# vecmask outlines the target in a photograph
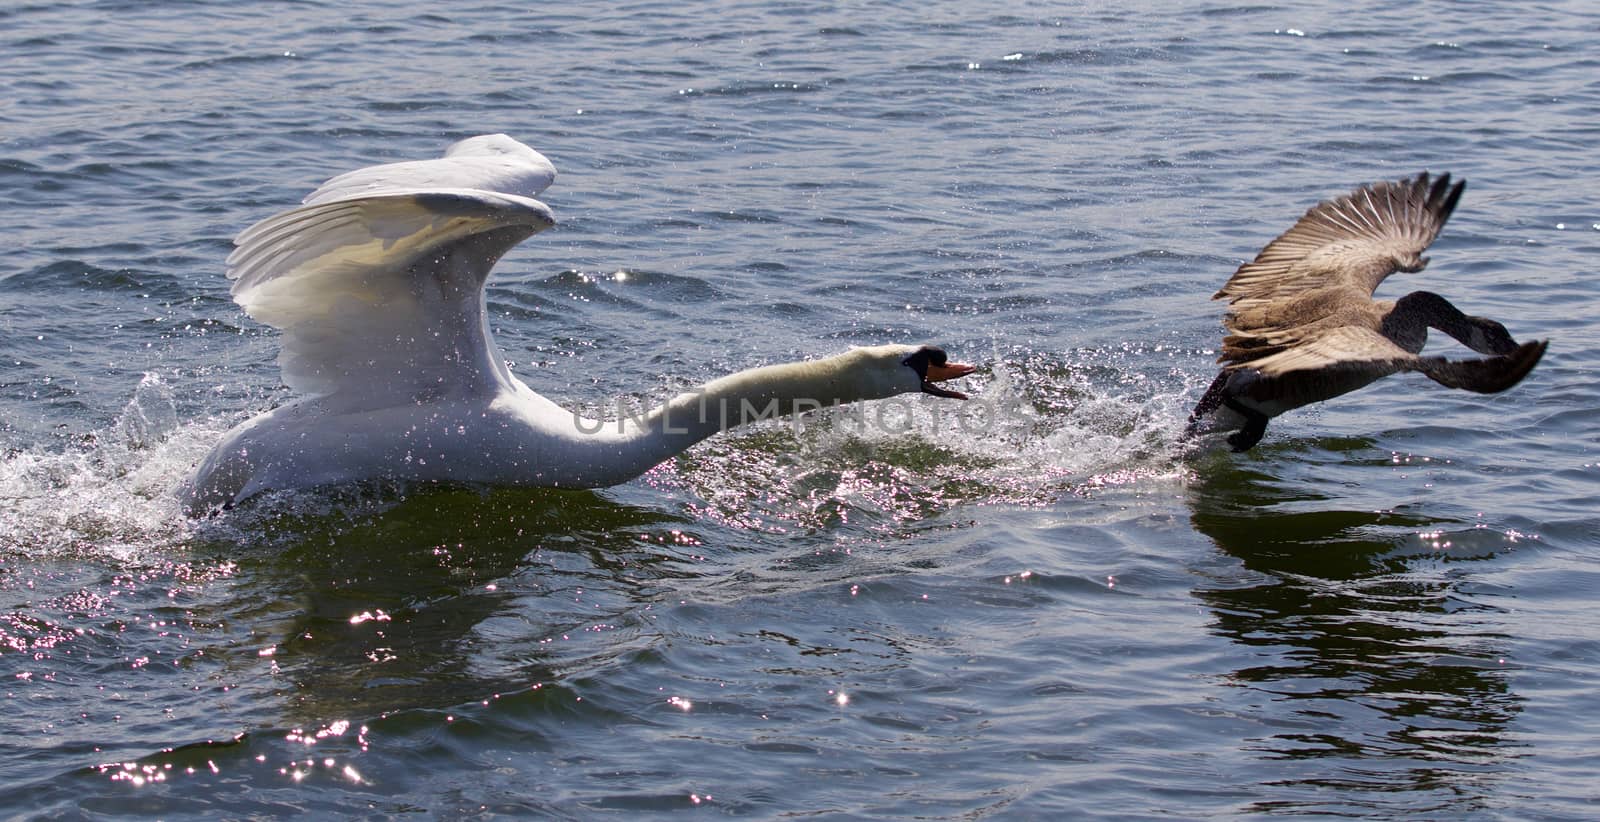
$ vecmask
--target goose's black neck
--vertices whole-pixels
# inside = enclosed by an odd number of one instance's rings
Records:
[[[1395,307],[1383,320],[1382,333],[1401,347],[1413,353],[1420,352],[1425,344],[1429,327],[1435,328],[1464,343],[1470,336],[1468,317],[1445,298],[1432,292],[1418,291],[1407,294],[1396,301]]]
[[[1467,315],[1441,296],[1431,292],[1419,291],[1405,295],[1397,301],[1394,308],[1384,319],[1381,332],[1398,345],[1413,353],[1420,352],[1427,336],[1427,329],[1431,327],[1445,333],[1478,353],[1494,355],[1504,355],[1516,350],[1517,344],[1503,325],[1491,319]]]

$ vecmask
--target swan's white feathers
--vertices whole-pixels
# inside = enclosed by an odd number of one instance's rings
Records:
[[[442,159],[408,161],[362,168],[333,177],[305,198],[304,203],[310,204],[398,191],[420,191],[461,188],[497,192],[534,199],[555,180],[556,170],[546,156],[502,133],[468,138],[448,147]]]
[[[234,297],[249,315],[282,330],[280,361],[284,383],[305,395],[237,425],[212,449],[184,491],[186,509],[196,515],[263,491],[378,478],[552,487],[598,487],[626,481],[715,432],[771,415],[914,392],[961,398],[930,385],[971,373],[972,367],[948,362],[941,350],[892,344],[819,360],[749,369],[679,396],[641,417],[626,414],[608,422],[585,419],[536,394],[512,375],[491,339],[485,319],[484,282],[499,256],[552,221],[549,209],[533,198],[555,175],[543,156],[501,134],[458,142],[443,159],[374,167],[333,178],[300,206],[257,223],[240,234],[228,262]]]
[[[554,222],[547,205],[518,193],[460,186],[463,181],[535,192],[547,185],[555,174],[541,155],[480,151],[498,145],[492,138],[476,138],[458,143],[444,159],[392,164],[341,175],[317,190],[305,205],[268,218],[241,232],[227,263],[234,299],[253,318],[283,331],[279,361],[284,384],[309,395],[341,395],[342,407],[374,406],[427,396],[491,390],[502,367],[484,326],[482,287],[494,263],[511,247]],[[441,185],[401,187],[407,180]]]
[[[234,240],[238,246],[227,259],[228,275],[234,281],[232,296],[257,320],[282,327],[252,310],[251,293],[265,281],[305,277],[331,267],[344,266],[401,272],[431,251],[495,229],[525,225],[531,234],[553,223],[549,208],[535,199],[466,189],[385,194],[304,206],[268,218],[248,228]],[[527,235],[500,248],[501,255]],[[485,264],[482,273],[486,277],[490,266]]]

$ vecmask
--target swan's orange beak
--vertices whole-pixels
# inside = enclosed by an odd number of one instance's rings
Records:
[[[935,386],[934,383],[943,382],[959,378],[971,374],[977,369],[973,366],[967,364],[947,362],[943,364],[929,364],[921,388],[922,392],[941,397],[964,400],[969,398],[963,393]]]

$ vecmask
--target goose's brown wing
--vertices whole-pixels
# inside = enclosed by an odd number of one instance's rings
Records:
[[[1418,357],[1398,346],[1376,331],[1355,326],[1340,326],[1307,339],[1298,340],[1292,345],[1267,356],[1230,363],[1224,367],[1229,369],[1250,368],[1260,371],[1265,377],[1279,377],[1291,372],[1320,370],[1332,368],[1360,368],[1372,371],[1375,377],[1413,369]]]
[[[1539,362],[1547,347],[1549,341],[1536,341],[1523,344],[1509,354],[1481,359],[1463,360],[1450,360],[1440,357],[1419,358],[1417,370],[1442,385],[1482,393],[1496,393],[1510,388],[1522,380]]]
[[[1524,343],[1507,355],[1475,359],[1457,360],[1434,356],[1422,357],[1406,351],[1376,332],[1365,328],[1347,326],[1331,330],[1288,349],[1258,359],[1227,365],[1227,369],[1252,368],[1269,378],[1281,378],[1292,374],[1303,380],[1320,373],[1330,380],[1345,380],[1359,376],[1364,383],[1401,371],[1416,371],[1445,386],[1482,393],[1494,393],[1506,390],[1520,382],[1540,360],[1548,343],[1544,341]]]
[[[1357,285],[1370,295],[1385,277],[1397,270],[1416,271],[1427,264],[1421,253],[1430,245],[1451,215],[1464,189],[1464,180],[1452,184],[1449,173],[1433,178],[1426,171],[1413,178],[1372,184],[1335,199],[1321,202],[1307,211],[1294,226],[1266,246],[1253,261],[1240,267],[1213,299],[1244,300],[1277,300],[1327,285]]]
[[[1243,300],[1230,306],[1224,325],[1228,333],[1224,338],[1219,362],[1243,363],[1261,359],[1319,340],[1325,335],[1345,330],[1381,328],[1387,305],[1376,303],[1357,287],[1324,287],[1279,300]],[[1359,339],[1348,337],[1324,341],[1331,353],[1333,346],[1342,354],[1378,351],[1388,354],[1393,347],[1391,342],[1380,337],[1364,336]]]

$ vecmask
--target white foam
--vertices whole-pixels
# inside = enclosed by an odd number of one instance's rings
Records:
[[[227,424],[216,419],[181,425],[170,391],[157,374],[147,374],[115,422],[80,444],[60,450],[28,449],[0,459],[0,548],[32,557],[80,552],[130,555],[156,545],[169,545],[189,534],[190,525],[179,507],[177,493],[192,467],[221,435]]]
[[[914,517],[925,508],[916,499],[938,499],[942,505],[998,503],[1047,504],[1060,497],[1108,486],[1181,481],[1187,477],[1183,431],[1195,381],[1179,371],[1155,378],[1118,368],[1113,361],[1121,352],[1089,351],[1019,363],[996,356],[990,373],[961,386],[973,396],[964,403],[910,396],[830,410],[794,421],[767,424],[698,446],[687,458],[651,473],[651,480],[685,486],[690,494],[709,500],[721,520],[789,519],[811,525],[815,512],[854,507]]]

